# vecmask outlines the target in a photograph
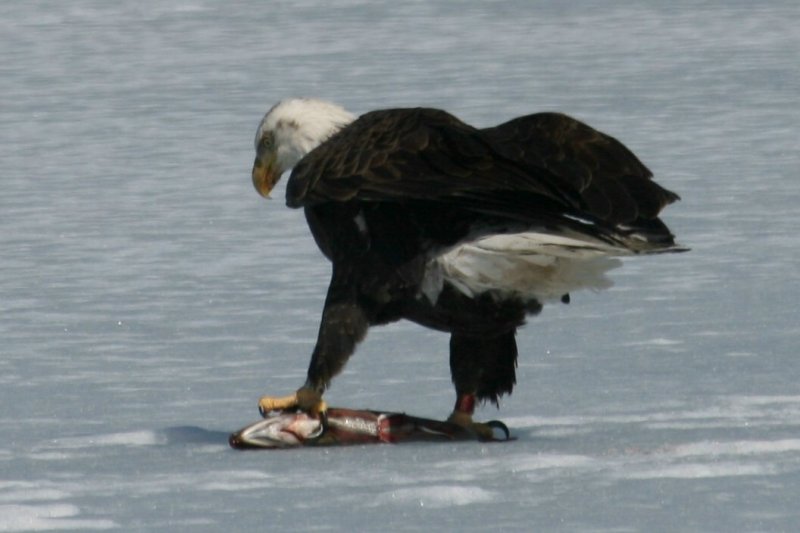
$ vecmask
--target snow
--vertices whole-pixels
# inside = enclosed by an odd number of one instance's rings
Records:
[[[0,505],[0,513],[5,517],[2,527],[2,531],[36,531],[59,530],[100,530],[118,527],[112,520],[89,520],[75,519],[80,513],[79,508],[73,505],[65,504],[48,504],[35,506],[21,505]]]
[[[448,2],[317,2],[217,4],[203,0],[39,2],[0,4],[0,353],[0,531],[108,530],[147,531],[293,530],[624,531],[793,531],[800,522],[800,369],[797,303],[800,299],[798,183],[800,8],[796,2],[651,2],[613,6],[587,1],[558,4],[465,2],[456,12]],[[690,253],[628,259],[610,274],[615,287],[601,293],[576,292],[569,305],[549,305],[519,333],[518,386],[498,410],[486,405],[477,416],[506,422],[518,440],[501,444],[421,444],[241,453],[227,448],[227,434],[257,419],[258,396],[290,392],[303,382],[330,270],[310,237],[301,213],[258,197],[250,182],[253,133],[267,108],[292,95],[323,96],[355,112],[406,104],[444,107],[476,126],[497,123],[522,113],[545,110],[565,111],[624,141],[682,201],[668,208],[664,218]],[[409,324],[374,329],[326,396],[331,405],[406,411],[417,416],[444,417],[454,402],[447,366],[447,336]]]

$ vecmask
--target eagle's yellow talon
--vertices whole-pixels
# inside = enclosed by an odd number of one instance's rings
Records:
[[[294,393],[286,396],[280,397],[264,396],[259,399],[259,410],[263,416],[275,411],[300,410],[305,412],[315,417],[327,411],[327,406],[320,393],[312,389],[303,387],[299,389]]]
[[[284,397],[278,397],[264,396],[259,399],[259,410],[264,414],[274,411],[287,410],[297,406],[297,401],[296,394],[292,394]]]

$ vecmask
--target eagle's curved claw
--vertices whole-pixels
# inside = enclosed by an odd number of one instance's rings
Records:
[[[502,421],[495,420],[483,423],[479,422],[472,422],[465,428],[467,429],[477,436],[478,440],[483,441],[505,441],[512,440],[509,429]],[[498,436],[498,432],[502,433],[502,437]]]
[[[308,437],[307,440],[309,443],[313,443],[321,439],[328,431],[329,426],[327,410],[322,410],[318,415],[318,417],[320,422],[319,429]]]
[[[481,441],[506,441],[512,439],[508,427],[502,421],[494,420],[484,423],[474,421],[470,413],[457,409],[448,417],[448,422],[455,424],[464,428],[473,434]],[[501,439],[495,431],[497,431],[503,434]]]
[[[505,441],[511,440],[511,435],[507,425],[501,421],[497,420],[490,420],[484,424],[492,430],[492,440],[496,440]],[[500,430],[503,434],[503,438],[496,438],[494,430]]]
[[[327,406],[319,392],[309,388],[301,387],[295,393],[281,397],[262,396],[259,400],[259,411],[263,417],[267,417],[269,413],[276,411],[281,411],[298,410],[303,411],[315,417],[322,417],[327,410]]]

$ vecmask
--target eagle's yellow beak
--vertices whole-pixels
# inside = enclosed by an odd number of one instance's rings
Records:
[[[257,192],[263,197],[268,198],[271,191],[280,178],[282,173],[275,163],[275,154],[270,154],[264,157],[259,153],[255,159],[252,171],[252,178],[253,184]]]

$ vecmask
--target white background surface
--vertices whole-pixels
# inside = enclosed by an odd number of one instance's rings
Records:
[[[800,361],[798,355],[798,231],[800,7],[794,2],[647,2],[620,8],[593,2],[467,2],[456,7],[449,2],[137,2],[3,2],[0,12],[0,531],[87,529],[196,531],[241,530],[529,530],[599,531],[794,530],[800,519]],[[383,106],[424,105],[445,108],[478,126],[541,110],[565,111],[621,139],[651,167],[660,183],[684,196],[663,216],[691,253],[631,260],[613,274],[617,285],[603,294],[575,293],[569,306],[549,306],[520,333],[518,387],[499,412],[488,406],[478,416],[504,419],[518,438],[514,443],[384,446],[246,454],[227,449],[227,433],[257,419],[256,400],[263,393],[288,393],[303,382],[329,272],[308,233],[301,213],[283,207],[281,186],[271,202],[261,201],[250,185],[253,134],[262,115],[277,99],[294,95],[327,97],[358,113]],[[447,365],[447,337],[406,323],[374,330],[327,396],[332,405],[402,410],[421,416],[445,417],[454,402]]]

